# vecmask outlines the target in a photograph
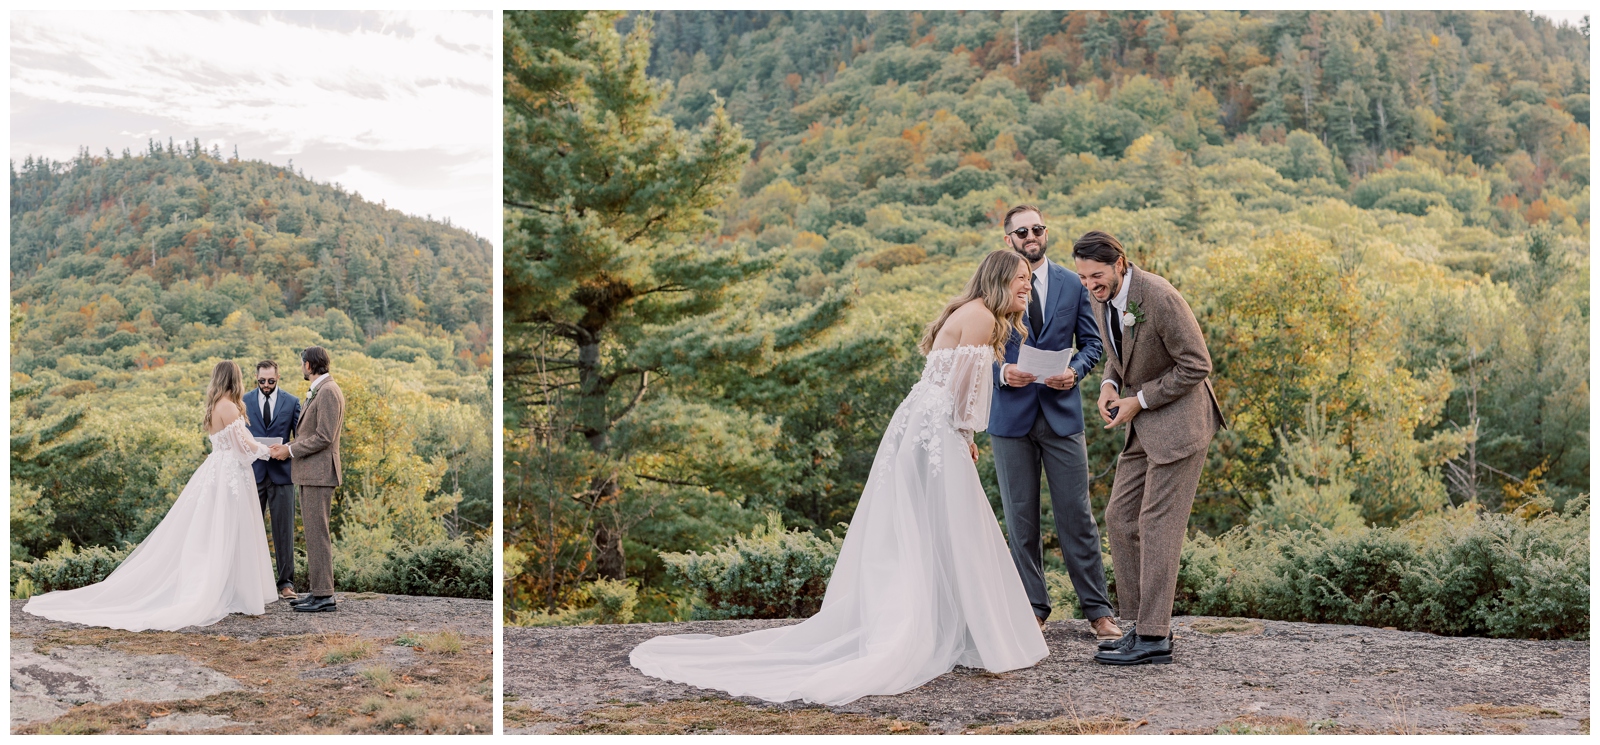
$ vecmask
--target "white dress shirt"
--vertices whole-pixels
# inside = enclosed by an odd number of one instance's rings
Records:
[[[270,394],[262,394],[258,388],[257,393],[260,400],[260,413],[264,421],[268,403],[272,404],[272,410],[275,417],[278,415],[277,400],[279,390],[276,386]]]
[[[1131,274],[1131,265],[1122,277],[1121,286],[1117,295],[1111,299],[1110,304],[1116,311],[1110,322],[1118,324],[1122,324],[1122,315],[1127,311]],[[1142,409],[1148,408],[1142,395],[1142,391],[1137,391],[1136,396]],[[1110,337],[1110,331],[1108,327],[1108,338],[1103,341],[1107,349],[1111,350],[1114,343]],[[1101,385],[1112,385],[1120,394],[1120,388],[1114,380],[1106,379]],[[1124,328],[1124,344],[1127,340],[1126,325]],[[1111,352],[1120,356],[1121,350],[1116,349]]]

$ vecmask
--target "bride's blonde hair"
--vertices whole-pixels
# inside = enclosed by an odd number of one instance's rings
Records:
[[[1026,261],[1020,254],[1009,250],[996,250],[986,255],[968,282],[962,294],[949,301],[937,319],[927,326],[918,348],[926,356],[932,349],[937,335],[953,312],[970,301],[979,299],[995,318],[990,340],[996,359],[1004,359],[1006,345],[1012,331],[1018,332],[1026,340],[1027,329],[1023,322],[1023,311],[1010,311],[1010,287],[1020,264],[1025,265]]]
[[[217,402],[225,398],[235,404],[241,414],[245,411],[242,402],[243,389],[242,374],[237,364],[230,360],[225,360],[214,365],[210,382],[207,388],[205,414],[202,425],[205,430],[210,431],[214,410]]]

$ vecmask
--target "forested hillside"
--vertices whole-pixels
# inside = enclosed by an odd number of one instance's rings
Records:
[[[159,520],[205,453],[201,398],[212,366],[222,358],[237,361],[253,387],[255,361],[268,357],[280,363],[284,389],[303,398],[297,352],[309,345],[327,346],[349,403],[343,447],[345,485],[337,494],[334,514],[344,577],[371,567],[394,549],[486,534],[492,521],[490,443],[491,243],[447,224],[403,214],[281,166],[229,158],[194,143],[152,144],[141,154],[83,153],[68,163],[29,158],[11,169],[12,559],[38,558],[62,545],[118,547],[141,539]]]
[[[922,368],[915,335],[988,250],[1003,246],[997,222],[1011,204],[1039,204],[1053,239],[1051,258],[1070,266],[1070,240],[1092,228],[1117,234],[1139,265],[1173,279],[1208,334],[1216,388],[1233,426],[1213,444],[1191,526],[1214,535],[1233,528],[1358,530],[1399,525],[1464,504],[1490,512],[1558,509],[1589,489],[1589,66],[1587,29],[1559,28],[1523,12],[853,12],[666,12],[605,17],[627,39],[608,40],[593,17],[548,12],[526,23],[551,52],[521,56],[508,29],[507,66],[527,70],[532,99],[595,117],[516,130],[524,170],[508,155],[508,206],[555,216],[508,222],[508,303],[520,291],[527,312],[508,314],[524,377],[507,381],[520,438],[508,443],[507,540],[528,571],[511,585],[514,604],[546,608],[585,603],[584,579],[636,577],[648,618],[688,612],[660,554],[712,548],[775,509],[790,526],[824,529],[850,518],[886,421]],[[628,296],[611,305],[623,325],[599,339],[596,378],[615,385],[595,395],[561,326],[600,306],[567,288],[648,265],[660,277],[685,244],[742,270],[665,314],[630,316]],[[675,242],[650,237],[592,264],[568,260],[555,246],[569,235],[528,225],[572,213],[613,228],[620,242],[655,212],[618,200],[624,191],[673,213],[706,204]],[[670,164],[735,149],[733,135],[749,150],[724,181],[691,190],[670,166],[636,168],[673,185],[650,191],[597,165],[645,151]],[[593,113],[648,108],[670,121],[686,154],[677,162]],[[591,186],[565,183],[540,196],[518,190],[516,178],[558,161],[555,152],[592,157]],[[1099,515],[1122,434],[1089,429],[1092,490]],[[537,73],[554,70],[582,82],[541,98]],[[572,131],[601,131],[614,140],[586,147]],[[988,455],[979,468],[994,491]]]

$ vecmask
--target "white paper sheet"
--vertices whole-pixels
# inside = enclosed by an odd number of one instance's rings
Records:
[[[282,438],[274,437],[261,437],[256,438],[257,442],[263,445],[268,446],[279,445],[283,443]]]
[[[1025,345],[1020,347],[1016,366],[1020,371],[1033,374],[1041,381],[1045,378],[1063,374],[1067,369],[1076,350],[1072,348],[1055,351],[1048,351]]]

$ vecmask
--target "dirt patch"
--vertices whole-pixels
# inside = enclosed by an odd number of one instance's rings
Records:
[[[407,632],[422,633],[452,630],[464,636],[493,637],[493,601],[468,599],[386,595],[374,593],[337,593],[338,611],[329,613],[295,613],[282,601],[270,602],[262,616],[233,614],[210,626],[185,628],[175,632],[208,635],[224,635],[240,639],[259,639],[274,636],[294,636],[322,633],[394,639]],[[11,603],[10,630],[12,635],[32,637],[51,629],[91,627],[48,620],[21,611],[27,601],[13,599]]]
[[[17,624],[18,602],[13,602],[12,651],[12,732],[20,734],[203,732],[210,734],[491,733],[493,673],[489,602],[441,603],[378,620],[374,606],[403,607],[410,598],[342,598],[339,613],[295,617],[283,609],[263,617],[232,616],[215,626],[171,632],[130,632],[51,622],[22,614],[30,623]],[[447,632],[452,643],[423,645],[420,640]],[[347,630],[306,633],[306,622]],[[450,608],[479,611],[467,616],[440,612]],[[248,633],[233,635],[222,630],[242,628]],[[283,633],[300,625],[301,634]],[[164,674],[168,683],[149,677]]]
[[[550,734],[724,734],[750,735],[790,734],[926,734],[928,729],[923,723],[871,717],[855,714],[839,714],[823,709],[774,710],[750,705],[744,702],[708,698],[696,701],[678,701],[652,704],[632,703],[591,709],[568,721],[552,716],[554,726],[547,728]]]
[[[1264,630],[1264,626],[1258,621],[1252,619],[1236,618],[1198,618],[1190,626],[1195,631],[1210,634],[1261,634]]]
[[[1305,733],[1579,733],[1587,730],[1589,711],[1589,654],[1587,642],[1455,638],[1374,628],[1236,619],[1185,617],[1175,619],[1175,665],[1112,668],[1092,663],[1095,639],[1084,620],[1053,621],[1045,632],[1052,654],[1033,668],[997,675],[962,667],[899,696],[867,697],[842,707],[768,703],[646,677],[628,665],[628,653],[639,643],[656,635],[682,633],[734,634],[789,624],[795,621],[734,621],[548,628],[506,628],[503,654],[507,733],[669,731],[738,726],[767,727],[763,732],[889,732],[894,723],[927,733]],[[1487,716],[1471,706],[1486,704],[1518,712],[1554,712],[1558,715]],[[706,717],[741,712],[737,725]],[[714,702],[743,708],[711,709]]]

